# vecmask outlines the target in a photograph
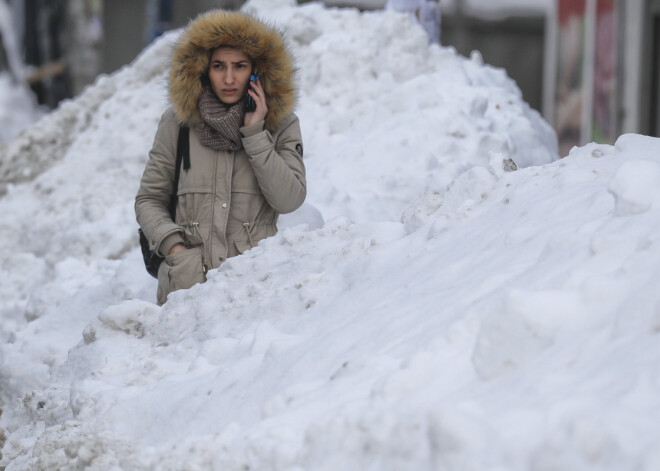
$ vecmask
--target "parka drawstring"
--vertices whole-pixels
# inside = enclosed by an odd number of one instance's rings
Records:
[[[251,248],[254,248],[255,246],[250,233],[250,224],[249,222],[245,222],[244,221],[243,226],[247,234],[250,244]]]

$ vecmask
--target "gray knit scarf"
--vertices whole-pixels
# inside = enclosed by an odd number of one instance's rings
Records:
[[[226,105],[221,102],[213,92],[210,87],[205,86],[200,96],[198,107],[203,121],[202,133],[200,141],[202,145],[209,147],[215,150],[230,150],[235,151],[240,150],[243,146],[239,129],[242,125],[244,117],[244,108],[242,100],[233,105]]]

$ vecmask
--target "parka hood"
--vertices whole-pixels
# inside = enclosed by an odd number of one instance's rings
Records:
[[[208,71],[210,51],[221,46],[229,46],[238,48],[252,60],[254,69],[258,72],[267,97],[268,105],[268,112],[265,118],[265,128],[272,132],[282,123],[283,119],[293,111],[297,97],[293,60],[281,33],[274,28],[252,17],[242,13],[220,10],[214,10],[200,15],[190,23],[174,48],[169,83],[170,98],[175,113],[181,122],[193,126],[202,122],[198,109],[198,102],[203,86],[200,78]]]

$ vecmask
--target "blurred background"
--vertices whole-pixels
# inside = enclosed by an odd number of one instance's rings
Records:
[[[572,147],[590,142],[611,143],[622,133],[633,132],[660,137],[660,0],[324,0],[326,6],[366,10],[393,9],[407,14],[426,29],[430,41],[453,47],[461,54],[469,57],[477,50],[485,63],[502,68],[518,83],[525,100],[555,128],[560,142],[560,155],[565,156]],[[75,96],[100,74],[111,73],[131,61],[152,41],[165,31],[183,26],[200,12],[213,8],[239,9],[244,1],[234,0],[0,0],[0,87],[28,87],[42,110],[54,109],[63,99]]]

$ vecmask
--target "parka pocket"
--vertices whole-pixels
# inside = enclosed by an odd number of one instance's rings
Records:
[[[203,221],[211,214],[213,198],[213,194],[211,189],[201,188],[180,188],[178,192],[177,221],[182,225],[188,225],[194,221]]]
[[[167,300],[167,297],[171,292],[182,289],[187,289],[196,284],[206,282],[206,277],[203,268],[202,255],[202,251],[201,247],[193,247],[193,248],[167,255],[158,272],[158,285],[157,296],[158,304],[161,305]]]

